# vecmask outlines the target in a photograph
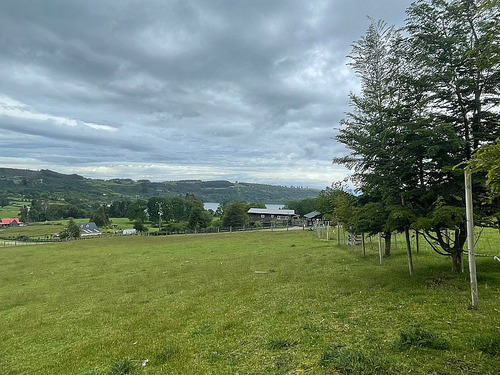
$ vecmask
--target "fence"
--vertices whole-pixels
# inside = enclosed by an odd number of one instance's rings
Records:
[[[180,235],[203,234],[231,233],[234,232],[259,231],[285,231],[295,229],[304,229],[304,227],[276,226],[256,227],[243,226],[245,227],[213,227],[196,230],[187,229],[185,230],[170,231],[150,232],[146,232],[134,234],[110,233],[104,233],[100,235],[84,236],[77,239],[78,241],[85,240],[89,240],[106,237],[125,236],[159,236]],[[61,242],[70,241],[75,239],[63,239],[56,237],[34,237],[21,236],[17,237],[0,237],[0,247],[15,246],[22,246],[40,244]]]

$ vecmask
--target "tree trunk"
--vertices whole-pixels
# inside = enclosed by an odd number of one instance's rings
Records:
[[[405,234],[406,246],[408,258],[409,273],[411,277],[413,274],[413,264],[411,248],[410,233],[410,231],[408,227],[406,228],[405,229]]]
[[[452,271],[455,273],[463,273],[463,250],[461,249],[451,253],[452,263]]]
[[[391,233],[390,231],[384,233],[385,245],[385,256],[390,256],[391,254]]]

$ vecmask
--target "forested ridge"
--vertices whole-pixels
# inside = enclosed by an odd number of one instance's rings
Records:
[[[236,200],[255,202],[282,204],[289,200],[297,200],[315,197],[319,194],[319,190],[309,188],[280,186],[241,182],[188,180],[180,181],[153,182],[148,180],[116,179],[105,180],[86,178],[76,174],[67,175],[44,169],[37,171],[20,169],[0,168],[0,189],[3,194],[15,196],[22,195],[28,198],[44,198],[71,200],[87,200],[96,203],[109,203],[117,199],[128,198],[173,197],[188,194],[192,194],[202,201],[207,202],[222,202]]]

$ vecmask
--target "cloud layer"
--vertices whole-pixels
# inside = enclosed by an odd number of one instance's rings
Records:
[[[361,1],[320,0],[306,1],[218,0],[174,1],[88,0],[37,2],[19,0],[2,2],[0,8],[0,164],[9,167],[37,169],[42,168],[100,178],[128,177],[136,179],[166,180],[187,179],[222,179],[323,188],[346,175],[345,169],[331,164],[331,159],[345,150],[333,140],[334,130],[348,107],[348,92],[358,90],[358,82],[345,64],[351,43],[363,35],[369,22],[368,16],[402,26],[408,2],[399,0]]]

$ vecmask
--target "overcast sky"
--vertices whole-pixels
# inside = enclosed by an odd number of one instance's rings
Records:
[[[402,27],[409,1],[395,0],[134,0],[1,0],[0,5],[0,167],[48,169],[63,173],[75,173],[94,178],[128,178],[158,181],[189,179],[242,181],[323,188],[347,176],[344,169],[331,163],[333,157],[343,155],[346,151],[333,139],[340,120],[348,109],[348,92],[359,90],[359,83],[346,64],[352,42],[363,35],[370,21],[367,16]]]

